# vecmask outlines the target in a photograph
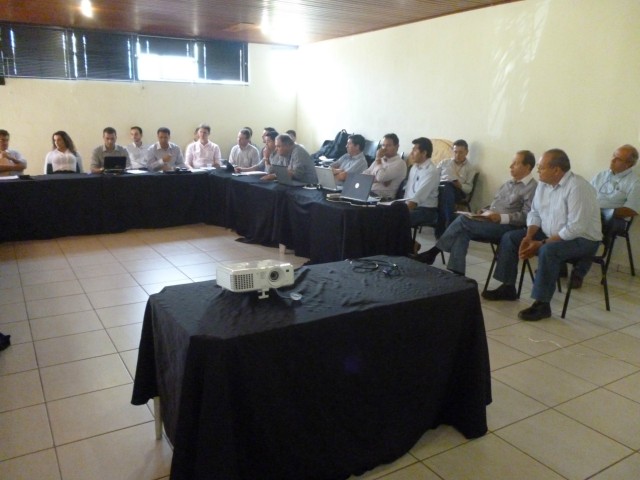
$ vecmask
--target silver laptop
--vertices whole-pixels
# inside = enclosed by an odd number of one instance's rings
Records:
[[[272,169],[276,175],[277,182],[284,185],[293,186],[302,186],[306,185],[306,183],[294,180],[290,177],[288,172],[289,170],[287,166],[279,165],[272,165]]]
[[[369,195],[375,178],[373,175],[359,174],[351,174],[349,173],[343,187],[341,199],[357,203],[368,204],[377,204],[380,199]]]
[[[119,174],[124,173],[126,168],[127,162],[127,156],[105,156],[104,159],[104,173],[109,174]]]
[[[323,189],[336,192],[342,190],[342,185],[337,185],[334,174],[332,169],[323,167],[315,167],[319,183]]]

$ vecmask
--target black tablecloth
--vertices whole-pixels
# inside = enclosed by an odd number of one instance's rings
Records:
[[[255,293],[236,294],[217,287],[215,281],[169,287],[150,297],[145,314],[132,400],[137,406],[160,394],[165,430],[174,444],[172,479],[336,479],[358,474],[404,455],[425,431],[442,423],[453,425],[469,438],[483,435],[487,431],[485,407],[491,400],[488,352],[476,282],[403,258],[381,257],[399,265],[400,276],[384,275],[381,268],[369,273],[355,273],[348,261],[301,268],[294,290],[304,295],[299,303],[272,293],[268,300],[258,300]]]

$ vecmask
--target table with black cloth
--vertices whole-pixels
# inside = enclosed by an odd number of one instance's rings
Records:
[[[168,287],[149,298],[145,313],[132,398],[132,403],[138,406],[159,395],[165,430],[174,447],[171,479],[343,479],[395,460],[409,450],[425,431],[449,423],[470,439],[487,433],[486,406],[491,400],[489,357],[477,286],[475,281],[448,273],[403,257],[370,257],[373,261],[395,263],[398,269],[384,272],[382,266],[367,273],[356,272],[348,261],[302,267],[296,274],[296,284],[260,301],[255,293],[234,293],[218,287],[214,281]],[[292,290],[303,295],[299,302],[287,297]]]

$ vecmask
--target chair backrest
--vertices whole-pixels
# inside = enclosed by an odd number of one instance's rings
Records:
[[[375,158],[375,155],[378,148],[379,143],[372,140],[365,140],[365,146],[363,152],[367,161],[369,167]]]
[[[457,204],[466,206],[469,211],[471,211],[470,205],[477,185],[477,183],[479,176],[479,172],[475,172],[472,182],[472,187],[471,191],[467,194],[465,198],[457,202]]]

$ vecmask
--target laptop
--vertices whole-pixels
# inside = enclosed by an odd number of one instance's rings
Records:
[[[289,170],[287,166],[279,165],[272,165],[273,170],[276,175],[276,178],[279,184],[290,186],[303,186],[307,184],[293,179],[289,176]]]
[[[323,189],[336,192],[342,190],[342,185],[337,185],[335,179],[332,169],[323,167],[316,166],[315,168],[319,183]]]
[[[341,199],[356,203],[367,204],[377,204],[380,200],[379,198],[370,196],[370,191],[376,176],[363,174],[348,174],[342,192]]]
[[[109,174],[119,174],[124,173],[127,163],[127,156],[106,156],[104,159],[104,173]]]

